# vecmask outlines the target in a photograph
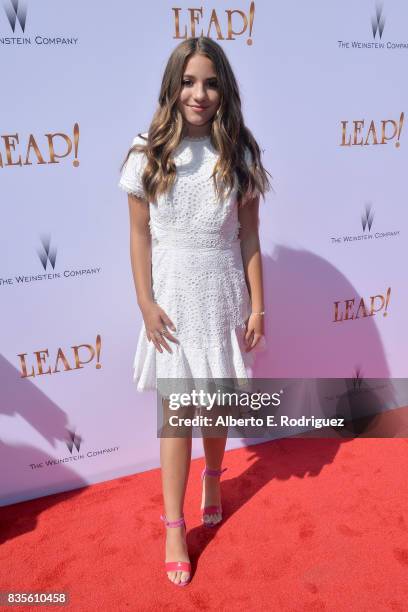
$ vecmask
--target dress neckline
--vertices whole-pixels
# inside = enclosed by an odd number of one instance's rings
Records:
[[[208,140],[210,139],[210,135],[206,135],[208,136],[196,137],[184,137],[183,140],[190,142],[196,142]]]

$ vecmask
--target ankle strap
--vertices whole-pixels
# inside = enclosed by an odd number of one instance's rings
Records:
[[[225,467],[225,468],[219,470],[215,470],[205,467],[202,472],[201,477],[202,480],[206,475],[217,477],[215,476],[220,476],[220,475],[229,468]]]
[[[160,518],[164,522],[167,527],[177,527],[181,526],[185,524],[184,516],[183,516],[178,519],[174,521],[168,521],[168,520],[165,515],[161,515]]]

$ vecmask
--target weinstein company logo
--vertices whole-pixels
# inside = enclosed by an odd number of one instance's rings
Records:
[[[4,13],[7,18],[9,26],[13,36],[4,36],[0,34],[0,45],[26,45],[61,46],[74,46],[78,44],[78,38],[70,36],[40,33],[33,34],[29,36],[21,36],[26,33],[27,15],[27,7],[26,3],[19,0],[3,0],[3,5]],[[20,33],[20,36],[15,35],[14,34]]]
[[[47,458],[40,462],[28,464],[32,471],[35,471],[44,468],[51,468],[64,463],[73,463],[78,461],[106,456],[119,451],[120,446],[115,446],[103,448],[98,448],[85,451],[81,449],[83,442],[83,438],[76,432],[76,428],[66,430],[66,436],[64,442],[67,449],[69,451],[69,455],[56,458]]]
[[[358,241],[371,241],[379,239],[400,237],[400,230],[390,231],[375,231],[374,226],[374,211],[371,202],[367,202],[361,216],[361,223],[362,233],[351,235],[344,235],[330,238],[332,244],[350,243]]]
[[[31,274],[16,274],[10,277],[0,277],[0,287],[28,284],[38,281],[43,281],[63,279],[71,279],[97,275],[101,272],[101,267],[67,268],[60,271],[56,270],[57,254],[57,248],[51,245],[51,239],[50,235],[45,235],[40,238],[41,245],[37,250],[37,254],[42,267],[45,273]]]
[[[79,454],[81,443],[82,443],[82,439],[80,435],[76,433],[76,430],[70,431],[72,430],[67,430],[67,434],[66,445],[71,455],[73,454],[74,448],[74,446],[76,450]]]
[[[363,376],[361,367],[360,366],[356,366],[354,372],[354,374],[351,380],[352,380],[353,390],[354,392],[359,391],[360,391],[362,384],[363,380]]]
[[[367,40],[366,41],[360,40],[347,41],[343,40],[338,40],[338,48],[343,49],[378,49],[382,50],[387,49],[408,49],[408,40],[402,41],[386,40],[383,36],[386,22],[386,18],[383,11],[383,4],[376,4],[375,11],[371,18],[371,30],[373,41]]]

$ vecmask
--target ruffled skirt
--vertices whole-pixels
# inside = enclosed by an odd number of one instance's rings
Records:
[[[134,362],[134,380],[139,391],[160,389],[164,396],[169,386],[163,383],[165,379],[178,382],[182,379],[235,379],[244,385],[250,376],[254,358],[252,350],[247,354],[245,341],[246,323],[251,311],[251,304],[244,273],[239,239],[224,247],[195,249],[161,245],[156,239],[152,242],[152,289],[155,302],[164,310],[176,327],[176,331],[169,330],[178,340],[179,344],[166,340],[171,349],[171,354],[164,348],[161,354],[152,342],[148,341],[144,324],[139,335]],[[162,390],[158,384],[158,378],[162,383]]]

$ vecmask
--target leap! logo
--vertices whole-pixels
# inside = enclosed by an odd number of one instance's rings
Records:
[[[79,123],[73,125],[72,133],[60,132],[47,133],[42,134],[40,138],[31,133],[28,136],[20,137],[19,133],[9,134],[1,134],[0,138],[3,142],[4,150],[4,154],[0,149],[0,168],[4,168],[17,166],[24,167],[36,165],[53,164],[57,165],[65,158],[73,157],[72,164],[76,169],[79,165],[79,146],[80,132]]]
[[[44,349],[33,352],[34,358],[31,362],[27,352],[16,355],[20,358],[21,378],[26,378],[46,375],[82,369],[96,358],[95,368],[99,370],[102,366],[100,357],[101,353],[101,335],[97,333],[95,345],[89,344],[74,345],[70,347],[72,350],[72,355],[67,349],[63,350],[60,346],[58,349],[52,365],[46,360],[52,360],[48,349]],[[71,359],[71,364],[69,361],[69,356]]]
[[[331,322],[338,322],[354,320],[375,316],[378,313],[382,311],[383,316],[387,318],[388,312],[388,308],[390,300],[391,291],[391,287],[388,287],[386,291],[385,295],[379,294],[370,297],[370,305],[366,304],[364,298],[359,299],[357,298],[347,299],[343,301],[334,301],[334,316]]]
[[[353,120],[343,120],[340,122],[341,126],[341,141],[338,145],[342,147],[365,146],[373,146],[386,145],[393,142],[396,148],[400,148],[401,135],[404,123],[404,112],[401,112],[399,118],[382,120],[378,121],[372,120],[367,122],[363,119]]]
[[[198,28],[202,23],[205,28],[205,36],[212,38],[214,32],[216,40],[233,40],[243,36],[247,36],[246,42],[250,47],[253,43],[253,29],[255,14],[255,2],[250,2],[247,14],[244,10],[236,9],[224,9],[225,17],[221,17],[221,12],[220,8],[210,10],[209,7],[191,8],[172,8],[174,20],[174,25],[175,33],[173,39],[184,39],[204,35],[204,29]]]

